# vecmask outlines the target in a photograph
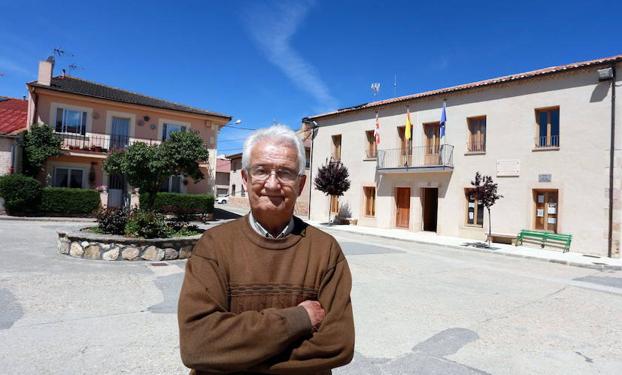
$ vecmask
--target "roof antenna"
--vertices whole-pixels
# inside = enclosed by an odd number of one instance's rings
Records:
[[[371,84],[372,95],[375,97],[379,92],[380,90],[380,83],[376,82],[375,82]]]

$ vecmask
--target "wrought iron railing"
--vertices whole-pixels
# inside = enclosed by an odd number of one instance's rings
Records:
[[[485,152],[486,150],[486,146],[485,142],[479,141],[469,141],[471,142],[467,142],[467,151],[470,152]]]
[[[123,150],[135,143],[145,143],[151,145],[156,145],[161,143],[161,140],[134,138],[127,136],[103,134],[89,134],[85,135],[65,133],[56,133],[62,140],[61,148],[65,150],[74,151],[83,151],[108,153]],[[204,147],[209,148],[206,143]]]
[[[538,148],[552,148],[559,147],[560,145],[560,139],[559,135],[551,135],[553,136],[548,136],[536,137],[535,140],[535,147]]]
[[[453,167],[453,145],[445,144],[430,146],[414,147],[407,149],[392,149],[378,150],[377,161],[377,169],[390,169],[438,167]]]

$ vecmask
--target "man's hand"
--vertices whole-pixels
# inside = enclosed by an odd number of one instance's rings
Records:
[[[322,307],[318,301],[309,300],[301,302],[298,306],[304,307],[311,321],[313,328],[317,329],[325,316],[325,311]]]

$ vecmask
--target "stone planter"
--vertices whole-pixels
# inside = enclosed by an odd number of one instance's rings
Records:
[[[185,259],[190,257],[194,246],[202,235],[184,237],[159,239],[146,239],[132,238],[116,235],[99,234],[84,232],[68,232],[58,231],[58,253],[72,257],[96,260],[117,261],[156,261],[180,259]]]

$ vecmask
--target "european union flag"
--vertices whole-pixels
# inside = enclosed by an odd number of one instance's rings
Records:
[[[445,135],[446,116],[446,103],[444,100],[443,104],[440,122],[440,136],[442,139]]]

